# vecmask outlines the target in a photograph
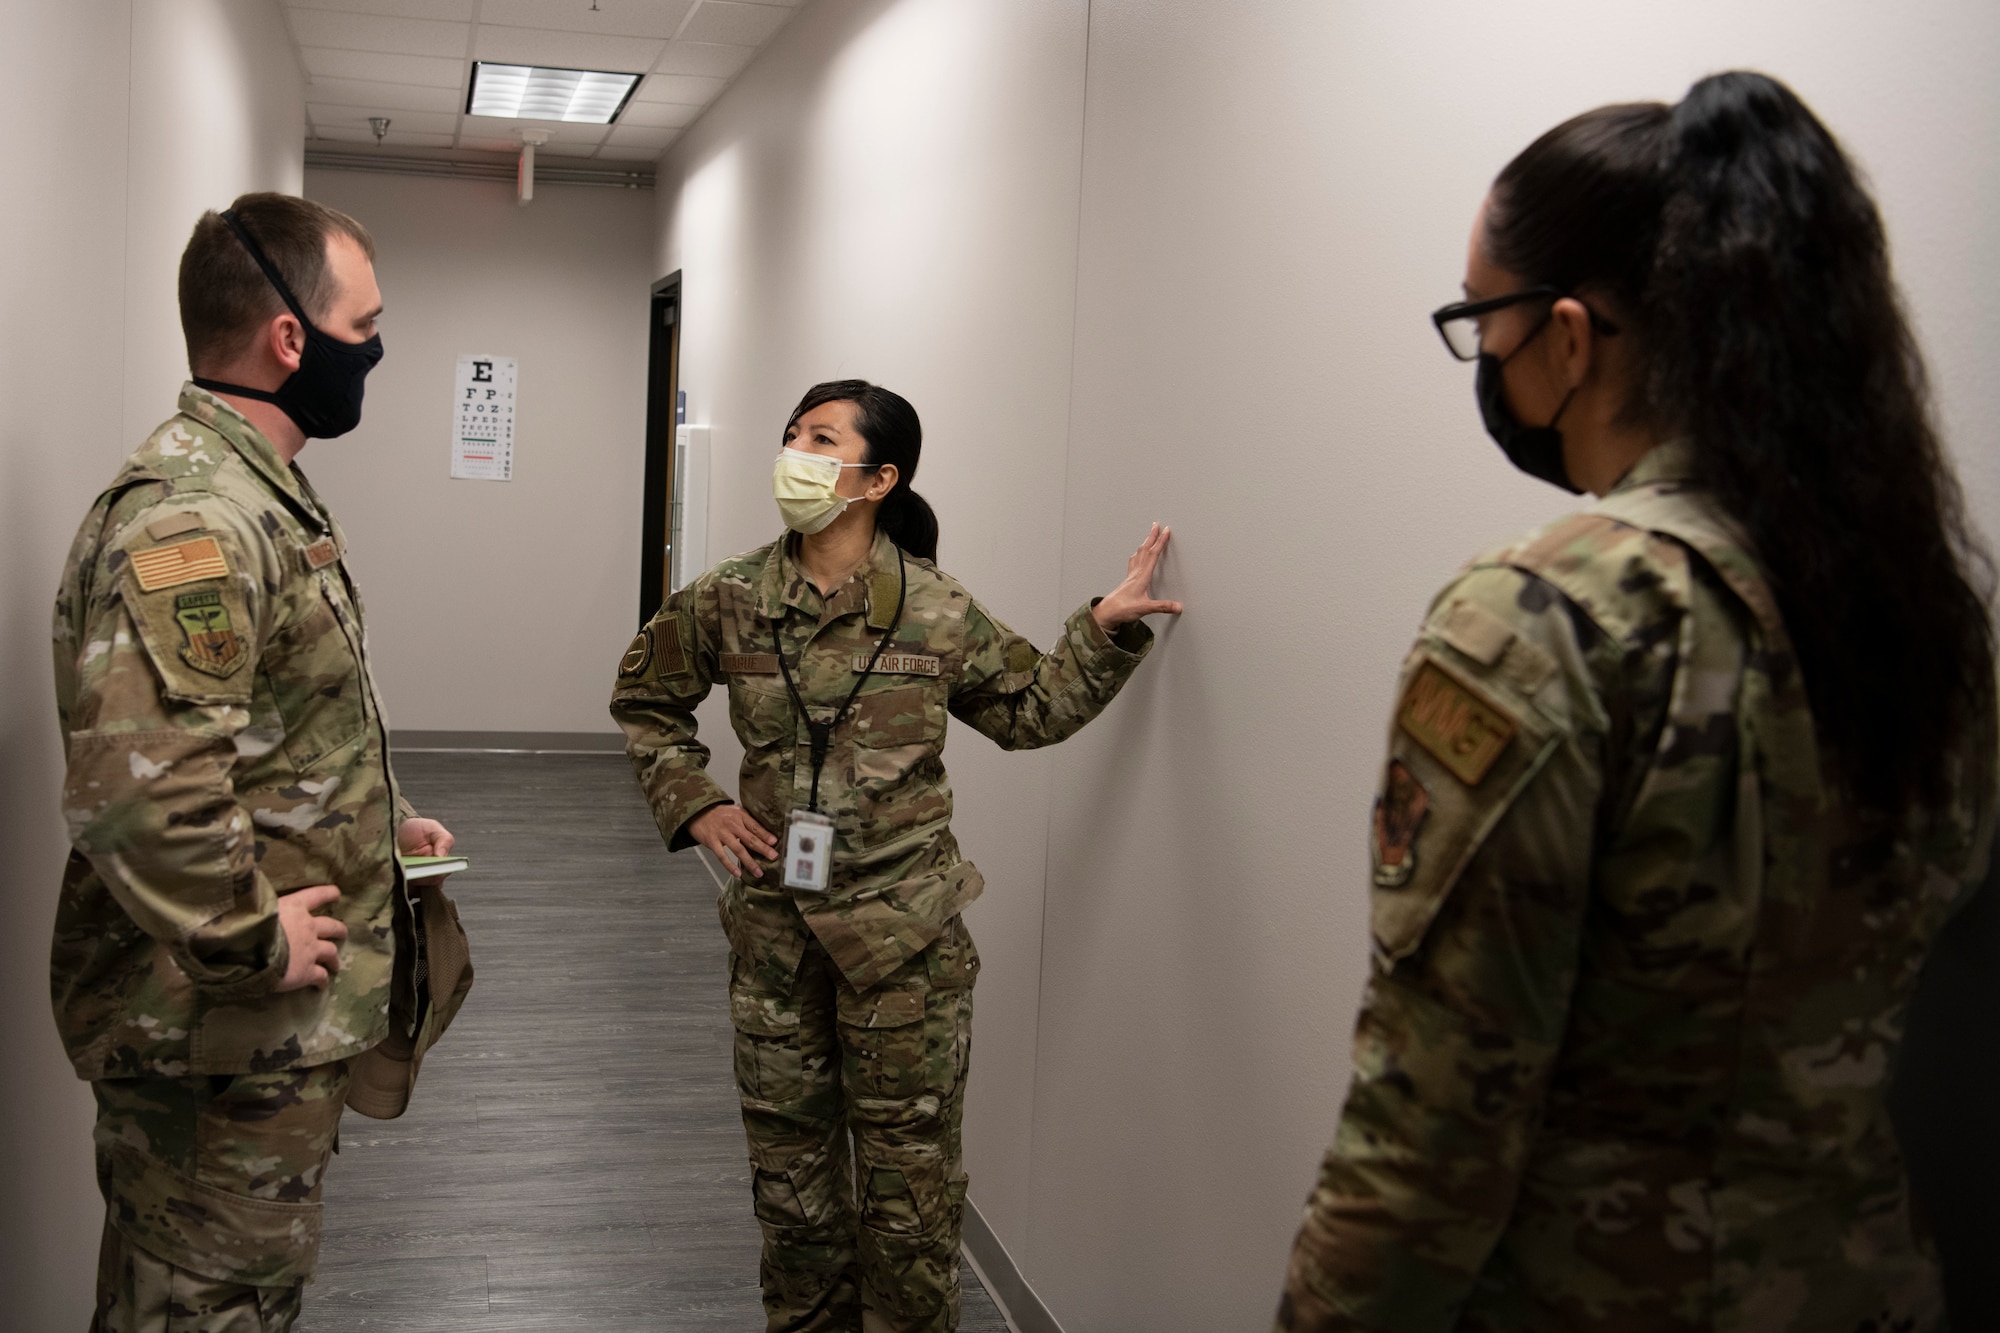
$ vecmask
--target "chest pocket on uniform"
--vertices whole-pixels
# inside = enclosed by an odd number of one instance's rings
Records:
[[[865,693],[855,701],[852,724],[857,778],[894,782],[931,752],[945,730],[944,690],[936,685],[908,685]]]
[[[347,630],[322,594],[303,618],[272,637],[260,664],[285,729],[284,747],[294,767],[302,772],[363,735],[367,719],[358,660]]]
[[[763,677],[756,686],[732,677],[730,684],[730,719],[739,741],[748,749],[757,750],[793,744],[797,729],[794,706],[775,676],[769,676],[773,689],[762,688]]]

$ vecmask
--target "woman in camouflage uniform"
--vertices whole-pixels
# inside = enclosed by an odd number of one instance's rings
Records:
[[[1930,1330],[1943,1318],[1938,1271],[1919,1228],[1883,1098],[1909,998],[1932,936],[1983,875],[1992,834],[1996,745],[1989,567],[1966,528],[1924,397],[1922,365],[1898,305],[1879,217],[1837,144],[1793,93],[1766,77],[1738,72],[1702,80],[1679,105],[1606,106],[1555,128],[1501,172],[1474,228],[1463,301],[1435,317],[1455,355],[1476,360],[1487,427],[1519,467],[1599,502],[1473,561],[1438,597],[1407,662],[1373,826],[1373,969],[1357,1025],[1353,1085],[1295,1245],[1277,1326],[1286,1330]]]
[[[669,848],[705,845],[731,874],[719,906],[732,951],[731,1001],[739,1088],[754,1171],[754,1207],[765,1237],[761,1275],[770,1330],[949,1330],[958,1322],[958,1239],[966,1185],[959,1145],[977,955],[960,916],[984,885],[951,836],[952,791],[940,760],[948,713],[1008,749],[1050,745],[1071,735],[1106,707],[1151,647],[1143,615],[1181,611],[1150,596],[1151,577],[1170,535],[1156,524],[1113,593],[1077,610],[1047,654],[1004,626],[936,565],[937,522],[911,486],[922,440],[917,414],[902,397],[861,381],[835,381],[809,390],[788,421],[774,484],[791,535],[720,565],[669,598],[623,659],[611,707]],[[708,774],[693,712],[715,683],[727,683],[732,725],[745,749],[736,805]],[[819,847],[792,845],[782,868],[774,862],[791,823],[807,845],[816,826],[809,811],[825,813],[833,842],[830,884],[787,888]]]

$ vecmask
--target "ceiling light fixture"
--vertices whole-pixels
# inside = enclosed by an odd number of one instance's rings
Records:
[[[612,123],[630,99],[642,76],[637,74],[475,62],[466,111],[473,115],[593,124]]]

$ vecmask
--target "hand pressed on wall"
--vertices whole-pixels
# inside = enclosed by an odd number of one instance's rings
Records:
[[[1098,602],[1091,613],[1099,627],[1108,634],[1149,614],[1181,614],[1183,609],[1181,602],[1153,599],[1151,587],[1154,573],[1171,537],[1171,529],[1154,522],[1147,537],[1128,561],[1128,571],[1124,580]]]

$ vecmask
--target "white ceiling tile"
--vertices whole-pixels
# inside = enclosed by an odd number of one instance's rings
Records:
[[[287,0],[287,9],[319,9],[397,17],[442,20],[467,21],[473,16],[474,0]]]
[[[605,139],[606,145],[629,147],[650,147],[656,151],[665,147],[678,137],[681,131],[679,127],[652,127],[616,125]]]
[[[401,147],[448,148],[455,142],[452,133],[404,133],[392,130],[383,141],[384,146]],[[308,147],[314,142],[338,142],[344,144],[365,144],[373,147],[376,141],[372,133],[365,128],[358,132],[342,127],[320,128],[313,140],[308,141]]]
[[[704,0],[679,35],[682,40],[755,46],[764,42],[790,18],[790,10],[773,6],[737,3],[732,0]]]
[[[484,0],[480,13],[481,23],[616,36],[631,36],[664,39],[674,35],[692,7],[694,0],[601,0],[596,11],[574,0]]]
[[[668,43],[655,68],[657,73],[697,75],[723,79],[733,77],[755,53],[755,48],[748,46],[723,45],[677,40]]]
[[[374,112],[415,111],[454,112],[460,109],[460,92],[454,88],[434,88],[403,84],[327,79],[314,79],[307,85],[306,96],[309,103],[368,108]]]
[[[370,115],[387,115],[392,122],[391,133],[405,132],[454,134],[458,125],[458,116],[454,113],[401,110],[378,112],[365,107],[323,104],[309,104],[308,110],[315,127],[323,129],[333,125],[368,131]]]
[[[302,52],[309,73],[315,77],[401,83],[457,89],[462,86],[467,64],[463,59],[389,54],[321,47],[303,47]]]
[[[535,129],[549,132],[551,143],[582,144],[596,144],[602,140],[607,126],[533,120],[519,120],[504,118],[468,115],[464,118],[462,133],[469,136],[506,139],[512,147],[520,147],[519,132],[523,129]]]
[[[634,101],[679,103],[697,106],[706,105],[727,83],[727,79],[675,74],[655,74],[646,79],[635,94]]]
[[[612,71],[648,71],[661,52],[662,42],[655,40],[480,24],[474,49],[477,59],[497,62]]]
[[[297,9],[289,11],[294,33],[300,45],[336,47],[344,49],[445,57],[462,57],[467,47],[470,28],[468,24],[354,14],[327,10]]]
[[[637,164],[650,163],[657,160],[664,148],[607,144],[598,150],[596,156],[599,161],[619,161]]]
[[[691,122],[703,111],[701,106],[672,103],[641,102],[633,101],[621,113],[615,127],[635,126],[661,128],[678,128]]]

